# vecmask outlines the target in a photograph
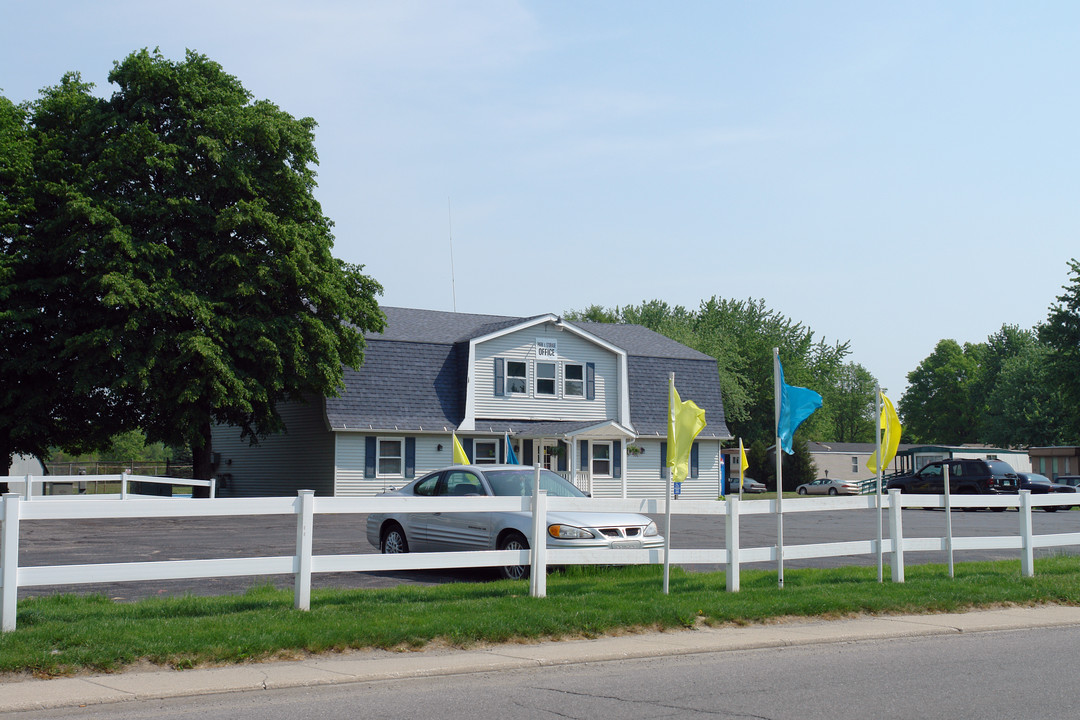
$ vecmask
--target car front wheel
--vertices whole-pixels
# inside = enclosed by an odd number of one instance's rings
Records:
[[[384,554],[397,554],[409,552],[408,542],[404,532],[400,526],[396,524],[392,524],[384,531],[380,545],[380,551]]]
[[[796,492],[800,495],[806,495],[807,493],[806,489],[804,488],[798,488]]]
[[[527,539],[519,533],[513,532],[501,539],[498,546],[499,550],[526,550],[530,548]],[[528,565],[511,565],[501,567],[500,570],[502,576],[507,579],[516,580],[524,579],[529,577],[530,569]]]

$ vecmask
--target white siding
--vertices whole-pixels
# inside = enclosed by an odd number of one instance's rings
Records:
[[[619,417],[618,361],[615,354],[568,331],[558,331],[550,323],[491,339],[476,346],[472,387],[474,394],[475,418],[511,418],[523,420],[603,420]],[[535,392],[535,342],[537,338],[556,339],[558,351],[556,395],[536,397]],[[495,358],[527,362],[527,394],[494,395]],[[563,397],[564,381],[562,370],[565,363],[585,364],[590,362],[595,363],[595,399],[591,401],[577,397]]]
[[[627,457],[627,496],[633,498],[662,498],[666,496],[668,481],[661,477],[660,460],[660,439],[638,439],[634,443],[644,448],[644,454]],[[720,442],[716,440],[699,440],[699,477],[683,480],[681,497],[685,499],[702,500],[715,500],[720,494],[720,481],[722,469],[720,458]]]
[[[405,476],[365,478],[366,438],[372,434],[338,432],[336,439],[335,496],[373,496],[394,488],[399,488],[412,479]],[[415,477],[419,477],[428,472],[452,465],[452,440],[450,435],[406,435],[415,438]],[[388,432],[375,437],[402,437],[402,435]],[[440,444],[443,450],[437,449]]]
[[[228,426],[213,426],[213,451],[220,454],[220,461],[216,471],[218,477],[227,476],[227,485],[217,493],[223,497],[234,497],[295,495],[299,489],[314,489],[318,495],[330,495],[333,490],[333,436],[327,431],[322,401],[307,404],[286,403],[279,406],[279,411],[287,427],[287,432],[263,438],[255,447],[240,438],[240,429]]]

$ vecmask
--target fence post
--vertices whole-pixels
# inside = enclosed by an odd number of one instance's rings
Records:
[[[306,611],[310,609],[311,578],[313,534],[314,490],[299,490],[297,504],[297,532],[296,541],[294,605],[296,609]]]
[[[128,488],[127,475],[124,473],[120,473],[120,481],[121,499],[126,501],[128,494]]]
[[[1034,573],[1033,568],[1032,508],[1031,501],[1031,494],[1029,490],[1021,490],[1019,494],[1020,506],[1019,504],[1021,545],[1021,568],[1023,577],[1033,577]]]
[[[903,544],[902,515],[901,492],[897,489],[891,489],[889,493],[890,499],[890,536],[893,547],[892,576],[893,582],[901,583],[905,582],[904,573]]]
[[[546,597],[546,585],[547,565],[546,561],[547,491],[539,489],[540,466],[536,464],[533,489],[533,503],[531,551],[530,596],[536,598]]]
[[[32,497],[32,490],[33,476],[28,473],[25,477],[24,492],[25,500],[30,501]]]
[[[728,552],[728,565],[726,575],[726,589],[730,592],[738,592],[740,588],[740,562],[739,558],[740,544],[740,509],[738,497],[729,497],[727,501],[726,534],[726,545]]]
[[[209,488],[209,493],[210,499],[216,498],[216,491],[217,483],[216,478],[211,478]]]
[[[7,632],[16,630],[18,579],[19,503],[19,495],[14,493],[6,493],[2,499],[2,526],[0,530],[0,589],[0,631]]]

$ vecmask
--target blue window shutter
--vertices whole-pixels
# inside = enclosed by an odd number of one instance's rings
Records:
[[[692,445],[690,456],[690,469],[689,467],[690,478],[699,478],[699,444],[695,441]]]
[[[377,439],[373,436],[367,436],[365,439],[365,463],[364,478],[374,478],[376,475],[376,465]]]
[[[416,437],[405,437],[405,467],[404,469],[406,478],[415,478],[415,453]]]
[[[505,360],[502,358],[495,358],[494,391],[494,396],[505,396]]]
[[[522,465],[533,466],[535,461],[534,459],[533,440],[529,439],[522,439],[522,454],[519,460]]]
[[[563,441],[559,439],[558,446],[564,451],[558,456],[557,466],[559,472],[567,472],[567,457],[568,445]]]
[[[663,441],[660,444],[660,477],[664,479],[668,479],[667,456],[667,443]]]
[[[612,475],[616,478],[621,478],[622,454],[621,441],[615,439],[612,446],[612,464]]]
[[[595,363],[589,361],[586,365],[586,400],[595,400]]]
[[[467,438],[461,441],[462,447],[471,465],[474,460],[473,445],[473,438]]]
[[[587,440],[581,440],[579,444],[580,451],[579,453],[580,457],[579,466],[580,470],[585,471],[589,470],[589,444]]]

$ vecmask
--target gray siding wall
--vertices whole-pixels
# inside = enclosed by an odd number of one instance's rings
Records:
[[[591,343],[568,331],[558,331],[550,323],[493,339],[476,346],[473,387],[476,418],[511,418],[525,420],[599,420],[618,418],[618,364],[616,354]],[[555,396],[535,396],[535,343],[538,338],[556,340],[558,353]],[[526,362],[528,393],[495,396],[495,358]],[[586,364],[595,362],[595,399],[591,401],[581,397],[564,397],[564,363]]]
[[[247,440],[241,440],[239,428],[217,425],[213,429],[213,449],[221,458],[217,470],[217,476],[230,475],[226,486],[217,493],[223,497],[239,497],[295,495],[299,489],[312,489],[319,495],[330,495],[333,491],[333,435],[327,430],[322,402],[318,401],[309,404],[287,403],[279,406],[279,411],[286,424],[287,432],[262,439],[257,446],[252,447]]]

